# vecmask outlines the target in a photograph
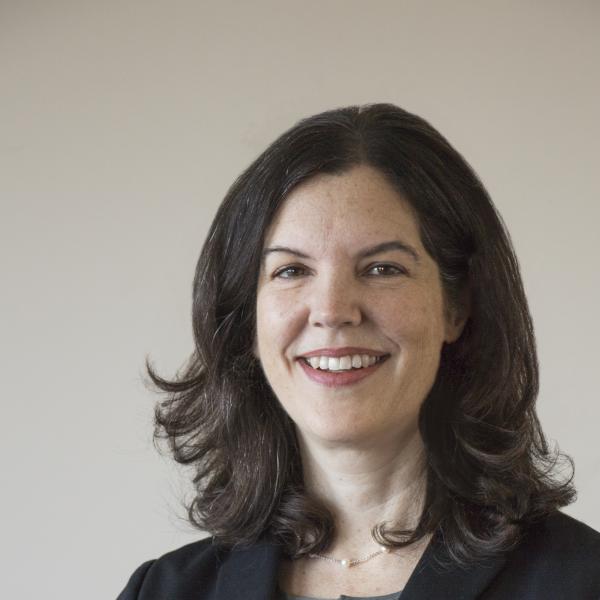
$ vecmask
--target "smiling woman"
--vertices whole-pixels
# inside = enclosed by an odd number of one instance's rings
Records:
[[[576,497],[571,480],[552,476],[558,459],[549,449],[535,412],[538,374],[534,334],[516,258],[504,226],[481,182],[459,153],[424,120],[390,104],[336,109],[305,119],[277,139],[233,184],[217,213],[199,259],[194,282],[193,322],[196,347],[184,371],[173,381],[164,380],[148,365],[151,380],[169,396],[156,406],[156,438],[167,438],[176,461],[195,466],[196,496],[189,507],[189,520],[212,536],[140,565],[119,597],[124,600],[355,598],[403,599],[600,599],[600,534],[559,511]]]

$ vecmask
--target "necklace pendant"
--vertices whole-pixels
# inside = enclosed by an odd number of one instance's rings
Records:
[[[342,559],[340,562],[341,566],[347,568],[350,566],[350,561],[346,559]]]

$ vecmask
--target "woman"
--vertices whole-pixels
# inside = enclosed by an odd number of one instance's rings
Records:
[[[166,437],[177,462],[195,465],[197,495],[188,510],[191,521],[212,536],[140,565],[119,597],[124,600],[352,598],[600,599],[600,533],[558,511],[576,497],[571,480],[556,480],[551,473],[557,459],[548,448],[535,412],[538,376],[533,330],[517,262],[506,231],[485,189],[465,160],[424,120],[390,104],[378,104],[330,111],[305,119],[275,141],[234,183],[217,213],[198,263],[193,290],[193,320],[196,348],[184,372],[174,381],[163,380],[147,365],[154,383],[170,395],[156,409],[156,437]]]

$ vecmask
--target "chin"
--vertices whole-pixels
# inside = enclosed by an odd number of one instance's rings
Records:
[[[363,442],[366,440],[372,439],[378,434],[371,428],[366,427],[362,428],[357,426],[356,422],[349,423],[342,421],[339,418],[331,422],[325,422],[321,421],[305,429],[300,429],[299,433],[321,443],[330,444],[342,445]]]

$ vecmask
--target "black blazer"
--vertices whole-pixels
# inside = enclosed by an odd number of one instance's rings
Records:
[[[441,572],[432,559],[437,555],[443,555],[444,548],[438,536],[433,537],[403,590],[402,600],[600,600],[600,533],[559,511],[530,530],[515,550],[479,565],[463,569],[457,567]],[[227,550],[217,547],[209,538],[186,545],[159,558],[143,563],[133,574],[117,600],[272,600],[275,594],[281,550],[276,544],[264,542],[245,549]]]

